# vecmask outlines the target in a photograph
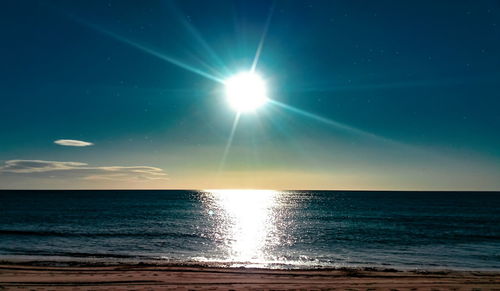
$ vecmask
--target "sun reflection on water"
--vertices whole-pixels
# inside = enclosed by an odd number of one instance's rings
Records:
[[[278,203],[278,197],[281,192],[270,190],[206,190],[202,195],[202,200],[206,210],[211,219],[213,219],[216,226],[214,231],[226,250],[227,260],[232,262],[251,263],[258,263],[266,260],[266,249],[275,243],[277,243],[273,237],[276,229],[275,213]]]

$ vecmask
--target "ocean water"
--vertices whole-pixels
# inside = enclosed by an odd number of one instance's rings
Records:
[[[206,263],[236,266],[275,268],[359,267],[389,267],[403,269],[469,269],[500,270],[500,193],[462,192],[360,192],[338,191],[279,191],[225,190],[221,191],[0,191],[0,260],[97,261],[150,261],[179,264],[190,263]]]

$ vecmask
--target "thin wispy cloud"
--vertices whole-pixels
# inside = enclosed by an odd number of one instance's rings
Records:
[[[62,146],[66,146],[81,147],[91,146],[94,145],[93,143],[84,141],[68,139],[60,139],[55,141],[54,142],[54,143]]]
[[[161,168],[146,166],[89,166],[87,163],[75,162],[49,161],[41,160],[7,160],[4,165],[0,167],[0,174],[28,175],[41,177],[60,178],[75,178],[89,180],[116,180],[139,181],[162,180],[168,180],[167,175]]]

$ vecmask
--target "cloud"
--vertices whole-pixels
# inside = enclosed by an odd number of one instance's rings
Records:
[[[163,180],[168,180],[167,175],[162,169],[148,166],[90,166],[86,163],[36,160],[7,160],[4,165],[0,167],[0,174],[5,174],[26,175],[47,177],[54,178],[76,178],[88,180],[115,180],[140,181]]]
[[[54,143],[59,145],[66,146],[83,147],[95,145],[93,143],[84,141],[67,139],[60,139],[55,141],[54,142]]]

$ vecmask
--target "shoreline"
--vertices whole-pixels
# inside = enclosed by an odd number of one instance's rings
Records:
[[[463,272],[473,272],[500,273],[500,269],[496,268],[467,268],[443,266],[411,266],[407,265],[398,266],[386,264],[372,265],[348,265],[306,264],[268,263],[246,262],[224,261],[201,261],[191,260],[185,261],[158,259],[144,258],[125,259],[121,258],[111,259],[108,257],[104,258],[72,257],[43,257],[43,258],[31,256],[0,256],[0,265],[13,265],[39,267],[105,267],[128,266],[146,267],[199,268],[247,269],[273,270],[290,271],[327,271],[352,270],[382,272],[413,272],[420,273]]]
[[[500,271],[426,271],[422,270],[400,271],[393,269],[377,270],[369,268],[356,269],[352,268],[326,269],[287,269],[236,268],[209,266],[172,266],[144,264],[119,264],[103,266],[90,265],[48,266],[7,262],[0,262],[0,289],[12,290],[31,289],[38,290],[47,288],[51,290],[74,290],[78,288],[97,290],[121,290],[125,289],[144,290],[257,290],[297,290],[301,289],[310,290],[356,289],[385,290],[391,289],[406,290],[454,290],[478,288],[485,290],[500,289]]]

